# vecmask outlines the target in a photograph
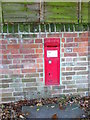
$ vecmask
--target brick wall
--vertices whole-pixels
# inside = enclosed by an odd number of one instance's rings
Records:
[[[4,34],[0,36],[0,97],[1,95],[0,100],[2,102],[17,101],[20,99],[24,99],[26,96],[28,99],[43,96],[43,97],[54,96],[59,96],[62,94],[75,94],[86,95],[88,92],[88,32],[79,32],[71,33],[73,32],[67,33],[69,32],[65,33],[58,33],[48,34],[50,33],[44,34],[46,33],[40,34],[30,34],[26,35],[10,34]],[[49,38],[51,37],[60,38],[60,71],[60,85],[58,86],[45,86],[44,67],[44,38]]]

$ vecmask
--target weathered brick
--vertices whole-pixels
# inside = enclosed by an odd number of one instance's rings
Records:
[[[66,38],[66,42],[73,42],[73,38]]]
[[[62,37],[62,34],[60,33],[57,33],[53,34],[47,34],[47,37]]]
[[[13,96],[24,96],[24,92],[13,92]]]
[[[36,74],[30,73],[25,75],[26,78],[31,77],[39,77],[39,73],[34,73]]]
[[[77,37],[77,33],[64,33],[64,37]]]
[[[12,60],[2,60],[2,64],[12,64]]]
[[[73,81],[68,81],[70,80],[66,81],[62,81],[62,84],[67,84],[65,85],[70,84],[75,84],[75,83],[74,79]]]
[[[37,72],[43,72],[43,69],[37,69]]]
[[[5,83],[10,83],[14,81],[11,79],[4,79],[1,81],[0,82]]]
[[[84,79],[80,80],[76,80],[76,84],[79,83],[88,83],[88,80],[86,79],[82,80]]]
[[[89,35],[89,33],[87,32],[81,32],[83,33],[79,33],[79,37],[88,37]]]
[[[56,90],[65,89],[65,86],[63,85],[59,85],[61,86],[53,86],[52,88],[53,90],[58,89]]]
[[[9,86],[9,84],[2,84],[2,88],[8,88]]]
[[[66,71],[72,71],[72,67],[66,67]]]
[[[77,72],[77,75],[84,75],[88,74],[88,71],[80,71],[82,72]]]
[[[20,53],[23,54],[29,54],[34,53],[34,49],[28,48],[30,49],[22,49],[24,48],[20,49]]]
[[[8,41],[6,40],[0,40],[0,44],[8,44]]]
[[[25,59],[20,61],[23,63],[35,63],[35,60],[29,59]]]
[[[37,59],[37,63],[43,63],[43,60],[41,59]]]
[[[84,66],[88,65],[88,62],[78,62],[74,65],[79,66]]]
[[[67,89],[70,88],[71,89],[72,87],[72,89],[77,87],[75,86],[77,85],[67,85]]]
[[[25,48],[23,49],[28,48],[38,48],[40,46],[37,44],[24,44],[20,46],[22,47],[20,48]]]
[[[23,43],[27,44],[34,43],[34,40],[29,38],[27,39],[28,38],[24,39],[23,38]]]
[[[82,57],[84,58],[73,58],[73,61],[86,61],[86,57]]]
[[[88,88],[79,88],[78,87],[77,92],[84,92],[88,91]]]
[[[36,69],[24,69],[23,68],[22,73],[31,73],[36,72]]]
[[[63,90],[63,93],[70,93],[77,92],[77,90],[75,89],[66,89],[68,90]]]
[[[64,47],[78,47],[78,43],[66,43],[65,42]]]
[[[74,67],[74,70],[86,70],[86,67]]]
[[[75,40],[73,41],[78,42],[83,42],[88,41],[88,38],[75,38]]]
[[[7,98],[2,98],[2,102],[8,102],[15,101],[15,98],[13,97],[5,97]]]
[[[36,53],[43,53],[43,50],[41,49],[36,49]]]
[[[42,39],[37,39],[36,38],[35,43],[42,43]]]
[[[88,42],[80,42],[79,45],[79,47],[87,47],[88,46]]]
[[[7,44],[7,49],[19,49],[20,48],[20,44],[13,44],[11,45],[10,43],[8,46]]]
[[[36,78],[31,78],[29,79],[22,79],[22,82],[36,82]]]
[[[65,80],[72,80],[72,77],[70,76],[65,78],[67,79]]]
[[[83,52],[79,53],[79,56],[88,56],[88,52],[82,53]]]
[[[24,58],[39,58],[39,54],[34,54],[32,55],[24,55]]]
[[[64,57],[72,57],[77,56],[77,53],[64,53]]]
[[[83,53],[87,51],[89,49],[85,47],[81,47],[83,48],[73,48],[73,52],[77,52],[81,53],[82,52]]]
[[[2,91],[2,96],[3,98],[8,97],[12,97],[12,93],[3,93]]]
[[[11,69],[14,69],[23,68],[23,65],[9,65],[10,70]]]
[[[37,91],[37,87],[30,87],[28,88],[23,88],[23,89],[24,92],[29,91],[27,92],[33,91]]]

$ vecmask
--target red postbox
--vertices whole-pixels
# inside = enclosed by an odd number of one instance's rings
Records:
[[[58,38],[45,38],[44,43],[44,57],[45,71],[45,85],[59,85],[60,81],[60,39]]]

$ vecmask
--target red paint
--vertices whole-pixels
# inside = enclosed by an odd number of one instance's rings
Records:
[[[60,81],[60,39],[58,38],[46,38],[44,42],[44,52],[45,66],[45,85],[59,85]],[[55,51],[55,56],[57,51],[57,56],[52,57],[54,56],[50,54],[52,56],[48,56],[47,50],[49,53],[49,50],[51,54],[53,50],[53,54]]]

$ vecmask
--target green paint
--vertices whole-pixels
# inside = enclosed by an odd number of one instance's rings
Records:
[[[0,22],[2,19],[2,15],[1,8],[3,11],[3,18],[4,22],[39,22],[39,3],[38,5],[38,9],[36,9],[35,4],[34,2],[27,2],[26,0],[21,3],[19,0],[19,2],[15,1],[17,2],[3,2],[2,5],[2,9],[0,6]],[[45,4],[45,11],[43,13],[44,18],[44,22],[51,22],[68,23],[76,23],[78,22],[77,17],[78,16],[77,11],[77,3],[75,2],[48,2],[46,3]],[[82,3],[81,11],[81,15],[79,15],[83,17],[80,19],[80,23],[82,20],[82,22],[87,23],[88,21],[88,3]],[[30,4],[31,6],[31,7],[29,6]],[[35,10],[34,8],[35,6]]]

